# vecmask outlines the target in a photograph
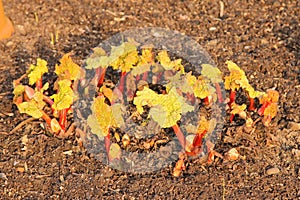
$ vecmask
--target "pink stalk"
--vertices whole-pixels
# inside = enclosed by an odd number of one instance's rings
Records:
[[[125,82],[126,72],[121,72],[120,82],[119,85],[119,89],[121,92],[122,93],[123,93],[125,85]]]
[[[215,83],[216,91],[218,98],[219,103],[223,103],[223,100],[221,90],[219,83]]]
[[[105,78],[106,68],[100,68],[100,77],[98,83],[97,87],[98,85],[98,87],[103,84]]]

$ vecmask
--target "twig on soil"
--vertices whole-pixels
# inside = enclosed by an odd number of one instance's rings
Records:
[[[0,93],[0,97],[6,96],[7,95],[11,93],[12,92],[3,92],[5,93]]]
[[[223,1],[219,1],[220,7],[220,12],[219,16],[221,19],[224,15],[224,2]]]
[[[23,121],[19,124],[12,130],[7,134],[10,134],[8,135],[13,134],[23,127],[25,124],[29,123],[34,120],[36,119],[32,117],[30,118],[29,118]]]

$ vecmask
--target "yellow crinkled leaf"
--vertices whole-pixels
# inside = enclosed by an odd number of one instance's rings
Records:
[[[173,87],[178,88],[184,93],[188,93],[193,94],[193,87],[189,83],[186,77],[188,77],[192,74],[191,73],[185,74],[183,74],[179,72],[177,72],[174,76],[167,78],[169,81],[169,82],[166,86],[167,90],[168,90]],[[195,78],[194,76],[195,80],[190,80],[192,83],[196,82],[196,76]]]
[[[102,128],[101,128],[97,119],[95,116],[96,115],[89,115],[87,119],[87,123],[91,129],[91,131],[92,133],[97,135],[100,140],[103,140],[104,138],[107,134],[103,133]]]
[[[66,53],[60,60],[60,65],[56,65],[55,69],[55,73],[62,79],[75,80],[79,78],[80,74],[81,71],[79,66],[75,63],[73,61],[70,56],[70,53]]]
[[[139,58],[137,50],[136,49],[133,51],[129,52],[124,55],[120,56],[116,59],[110,64],[113,68],[113,69],[117,70],[121,70],[123,72],[128,72],[138,64]]]
[[[22,96],[25,90],[25,86],[23,85],[17,85],[14,89],[13,93],[14,95],[14,103],[15,101],[18,97]]]
[[[139,59],[136,44],[137,43],[133,42],[128,41],[130,42],[125,42],[118,46],[112,46],[111,53],[109,57],[109,62],[113,69],[117,70],[121,70],[124,72],[128,72],[138,63]]]
[[[166,94],[158,94],[152,90],[146,87],[144,87],[142,91],[138,91],[133,103],[135,104],[139,113],[141,113],[144,111],[142,107],[146,105],[150,107],[149,115],[163,128],[170,127],[176,124],[179,119],[181,118],[181,114],[194,110],[194,107],[190,105],[185,102],[183,97],[178,94],[175,88],[171,88],[171,90]]]
[[[202,64],[202,69],[201,74],[206,77],[213,83],[218,83],[222,82],[222,73],[218,68],[213,66],[209,64]]]
[[[18,109],[19,109],[20,113],[25,113],[35,118],[40,118],[44,115],[43,114],[42,110],[45,105],[45,103],[43,100],[43,94],[40,92],[35,92],[32,99],[31,99],[27,102],[23,102],[17,105]]]
[[[92,115],[89,116],[87,122],[91,129],[94,134],[98,135],[99,139],[102,139],[109,134],[109,128],[112,126],[118,127],[118,126],[114,118],[111,107],[104,102],[105,100],[106,99],[102,96],[98,96],[96,99],[95,97],[92,106],[91,104]]]
[[[260,100],[260,104],[269,103],[274,103],[278,102],[279,98],[279,94],[278,91],[270,89],[268,89],[266,94],[264,94]]]
[[[65,79],[58,82],[58,93],[51,96],[50,98],[54,99],[54,103],[52,106],[53,109],[57,110],[61,110],[69,108],[73,103],[74,93],[71,87],[71,83],[72,84],[70,80]]]
[[[84,68],[89,69],[95,69],[100,67],[103,68],[107,68],[105,67],[109,66],[110,62],[110,58],[109,57],[104,55],[105,56],[93,57],[89,57],[86,61],[86,67]]]
[[[200,120],[198,124],[197,134],[201,134],[206,131],[208,131],[209,127],[209,125],[210,125],[208,120],[203,116],[202,117],[201,115]]]
[[[116,143],[112,143],[110,146],[109,155],[109,160],[120,159],[121,155],[121,150],[120,146]]]
[[[265,94],[263,93],[265,92],[262,92],[254,90],[254,88],[250,86],[247,88],[246,89],[248,92],[250,98],[254,98],[259,97]]]
[[[123,104],[117,103],[116,103],[111,106],[111,107],[114,119],[118,127],[122,127],[126,125],[125,124],[124,119],[122,115],[126,109]]]
[[[48,72],[47,61],[46,61],[42,59],[38,58],[37,60],[37,64],[36,65],[32,65],[31,63],[28,76],[29,80],[29,84],[31,85],[35,84],[38,80],[40,80],[43,74]]]
[[[160,51],[157,56],[157,59],[164,68],[166,70],[172,70],[181,71],[179,72],[184,73],[184,67],[181,63],[181,61],[183,60],[179,59],[172,61],[171,60],[167,52],[168,51],[162,50],[164,51]]]
[[[192,86],[194,94],[197,97],[203,99],[209,96],[214,94],[215,92],[215,88],[211,86],[209,81],[201,76],[198,77],[198,79],[190,73],[188,73],[186,77],[189,84]]]
[[[37,105],[34,101],[31,101],[27,102],[23,102],[17,105],[18,109],[19,109],[20,113],[25,113],[35,118],[40,118],[44,115],[43,114],[40,110]]]
[[[247,88],[250,86],[247,78],[244,71],[237,66],[236,64],[231,61],[227,61],[226,63],[230,72],[230,75],[225,77],[225,79],[224,86],[226,90],[236,90],[240,88]]]
[[[233,114],[239,114],[241,112],[246,110],[247,106],[246,104],[239,105],[233,102],[231,106],[232,106],[231,109],[232,109],[230,113]]]
[[[278,107],[277,103],[271,103],[269,106],[268,105],[264,111],[264,118],[267,118],[269,115],[272,119],[273,118],[277,115],[277,111]]]
[[[230,72],[235,71],[237,71],[241,76],[245,76],[245,72],[236,64],[234,62],[227,60],[229,61],[226,61],[227,66]]]
[[[105,83],[100,89],[100,91],[105,97],[109,99],[110,102],[112,102],[113,98],[113,92],[110,88],[106,87]]]
[[[143,48],[142,51],[142,55],[140,56],[140,60],[139,65],[152,64],[156,63],[154,61],[154,55],[152,49],[153,48]]]

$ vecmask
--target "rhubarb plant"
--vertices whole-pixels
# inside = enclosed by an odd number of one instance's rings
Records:
[[[49,83],[47,82],[43,84],[43,75],[48,72],[47,61],[39,58],[38,57],[36,65],[31,65],[27,73],[20,78],[14,81],[14,102],[17,106],[20,112],[21,113],[25,113],[37,119],[41,118],[44,119],[47,124],[50,128],[51,132],[60,137],[68,136],[66,134],[68,125],[67,118],[67,114],[71,112],[71,107],[74,101],[74,92],[73,83],[80,77],[81,71],[80,67],[72,61],[69,54],[65,54],[60,61],[60,65],[56,65],[55,73],[58,77],[53,87],[56,93],[51,96],[47,96],[45,93],[49,88]],[[27,76],[30,86],[21,83]],[[46,112],[46,107],[51,108],[51,113]]]
[[[214,149],[214,145],[209,138],[217,124],[217,116],[213,116],[213,112],[206,111],[206,116],[202,113],[203,109],[211,110],[213,104],[218,103],[223,106],[226,101],[223,95],[222,86],[224,79],[224,87],[229,93],[228,109],[229,121],[234,122],[234,116],[238,116],[251,125],[253,121],[247,111],[256,112],[261,116],[264,125],[269,126],[272,120],[276,115],[279,96],[278,91],[268,89],[267,93],[256,91],[250,84],[244,71],[237,65],[230,61],[226,61],[230,74],[224,77],[219,69],[209,64],[202,64],[200,76],[193,75],[193,71],[187,70],[181,59],[172,59],[167,50],[155,50],[152,45],[141,46],[132,39],[122,43],[118,46],[112,46],[108,52],[99,47],[93,49],[93,53],[86,61],[84,69],[80,67],[71,59],[70,54],[65,54],[55,68],[57,78],[52,86],[43,77],[48,71],[47,61],[38,58],[35,65],[31,65],[27,73],[14,82],[14,102],[21,113],[25,113],[37,119],[42,118],[48,125],[53,133],[60,137],[66,136],[71,123],[69,119],[73,111],[72,106],[79,98],[78,86],[86,86],[85,74],[89,71],[95,72],[90,82],[97,88],[88,108],[90,114],[85,118],[86,125],[80,133],[95,135],[103,144],[109,162],[116,162],[122,160],[122,151],[130,146],[131,136],[125,131],[129,129],[128,124],[134,117],[139,119],[140,126],[145,126],[151,122],[158,125],[161,130],[171,130],[178,139],[182,149],[179,160],[174,169],[174,175],[178,176],[185,167],[184,160],[190,156],[194,157],[204,153],[208,153],[208,163],[212,160],[215,155],[221,157]],[[240,105],[236,103],[236,94],[241,90],[245,92],[249,99],[249,104],[244,103]],[[106,75],[109,69],[114,71],[120,81],[116,84]],[[259,106],[255,107],[255,99],[259,100]],[[23,79],[28,79],[29,85],[25,85]],[[47,96],[51,87],[53,95]],[[189,119],[191,115],[196,118]],[[86,95],[86,87],[83,94]],[[153,146],[153,141],[149,146]]]

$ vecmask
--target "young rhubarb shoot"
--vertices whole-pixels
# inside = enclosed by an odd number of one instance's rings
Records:
[[[254,111],[256,109],[255,106],[255,98],[260,97],[265,93],[254,90],[254,88],[249,85],[250,86],[244,89],[248,92],[248,94],[250,102],[250,104],[248,108],[249,111]]]
[[[73,103],[74,97],[74,93],[71,87],[71,83],[72,84],[70,80],[64,79],[66,80],[62,80],[58,81],[58,93],[51,96],[50,99],[51,97],[54,101],[52,108],[53,109],[60,112],[59,117],[59,122],[63,130],[65,131],[67,121],[66,118],[67,112]]]
[[[48,72],[47,61],[46,61],[42,59],[38,58],[37,60],[37,64],[35,65],[31,64],[28,72],[29,84],[32,85],[36,84],[36,89],[39,90],[42,88],[42,76],[43,74]]]
[[[263,115],[264,116],[263,121],[265,126],[269,126],[271,121],[271,119],[275,117],[277,113],[277,103],[279,99],[279,93],[275,90],[269,89],[268,91],[267,89],[267,94],[263,95],[261,99],[260,100],[260,104],[262,104],[263,105],[259,108],[258,113],[259,115]]]
[[[93,114],[88,117],[87,122],[90,128],[92,133],[98,136],[99,140],[104,140],[105,142],[105,146],[107,153],[107,155],[109,155],[110,143],[110,133],[109,131],[110,127],[118,127],[118,123],[115,121],[113,112],[111,107],[104,102],[105,101],[105,97],[101,95],[96,98],[95,97],[93,103],[91,106],[92,113]]]
[[[230,75],[225,77],[225,79],[224,86],[226,90],[230,90],[230,100],[228,104],[231,109],[231,104],[235,101],[236,91],[240,88],[245,88],[249,87],[249,83],[244,71],[237,66],[236,64],[231,61],[227,61],[226,63],[230,72]]]
[[[215,94],[216,89],[215,88],[211,86],[208,79],[203,77],[204,76],[200,76],[197,78],[190,73],[186,74],[187,83],[193,88],[193,90],[194,96],[204,100],[204,102],[206,105],[210,105],[211,104],[213,99],[217,99],[213,97]]]
[[[105,50],[99,47],[97,47],[92,50],[94,51],[93,53],[86,61],[86,69],[96,69],[95,80],[95,85],[99,87],[101,86],[104,81],[106,70],[110,63],[110,59],[106,54]]]
[[[81,71],[80,67],[75,63],[73,61],[70,56],[70,53],[66,53],[60,60],[60,65],[56,65],[55,68],[55,72],[59,78],[59,80],[63,80],[64,79],[72,81],[76,80],[80,77]]]
[[[230,119],[230,123],[232,123],[233,120],[235,115],[236,115],[236,114],[240,116],[241,118],[246,120],[247,116],[245,111],[247,107],[247,105],[245,104],[239,105],[234,102],[232,104],[232,109],[230,113],[231,113]]]
[[[222,79],[222,74],[220,70],[216,67],[213,66],[209,64],[202,64],[202,69],[201,74],[205,77],[209,79],[215,86],[218,99],[219,103],[223,103],[223,98],[221,89],[220,84],[223,80]]]
[[[206,133],[208,132],[209,128],[210,125],[208,120],[203,116],[202,116],[199,121],[197,130],[196,134],[193,139],[192,143],[187,146],[186,151],[187,155],[191,156],[195,156],[195,155],[199,154],[199,153],[201,149],[202,144],[202,140]]]

